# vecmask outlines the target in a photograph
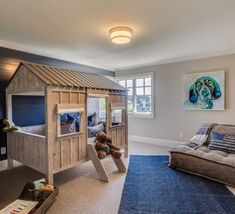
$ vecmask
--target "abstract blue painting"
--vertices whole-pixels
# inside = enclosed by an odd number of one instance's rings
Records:
[[[185,74],[184,77],[184,103],[185,109],[190,110],[224,110],[225,108],[225,71],[215,71],[217,72],[197,73]]]

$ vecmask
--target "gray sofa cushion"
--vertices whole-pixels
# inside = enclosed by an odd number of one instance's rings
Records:
[[[206,145],[197,149],[189,149],[182,147],[175,148],[170,151],[170,157],[169,166],[178,169],[194,174],[209,178],[235,187],[235,154],[228,153],[223,151],[214,150],[210,150]],[[229,135],[235,135],[235,126],[221,125],[217,125],[211,130]]]
[[[199,156],[197,155],[193,155],[189,153],[185,153],[177,151],[171,151],[170,161],[169,163],[170,167],[174,168],[193,174],[201,176],[235,187],[235,177],[234,156],[231,156],[227,157],[219,153],[212,152],[212,153],[208,152],[204,153],[203,151],[198,151]]]
[[[177,148],[170,151],[170,153],[174,153],[174,152],[178,153],[182,153],[193,156],[198,158],[202,158],[206,160],[215,162],[216,163],[228,165],[235,168],[235,154],[232,154],[221,151],[215,150],[211,150],[206,147],[201,147],[195,150],[192,150],[184,148]]]

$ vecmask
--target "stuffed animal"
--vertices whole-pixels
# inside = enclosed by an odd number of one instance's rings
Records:
[[[95,141],[95,148],[97,152],[99,159],[104,159],[107,155],[111,154],[114,158],[119,159],[121,156],[120,148],[113,145],[112,142],[111,138],[107,136],[104,132],[100,131],[101,132],[97,133]]]
[[[20,130],[20,128],[16,126],[15,125],[14,123],[6,119],[5,119],[2,121],[3,123],[6,127],[3,128],[3,131],[6,132],[10,132],[18,130]]]

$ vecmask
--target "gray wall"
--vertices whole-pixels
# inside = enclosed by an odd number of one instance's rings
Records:
[[[135,73],[154,72],[155,86],[155,118],[151,119],[129,118],[129,134],[146,137],[182,141],[187,141],[193,134],[199,125],[204,122],[211,122],[231,124],[235,124],[235,54],[231,55],[189,61],[152,66],[116,72],[116,76],[130,75]],[[226,70],[226,111],[188,111],[183,109],[183,74],[188,73],[194,73],[208,71],[219,70],[221,69]],[[180,133],[184,132],[184,137],[180,139]]]

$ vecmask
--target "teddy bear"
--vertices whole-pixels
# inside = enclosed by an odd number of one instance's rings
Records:
[[[16,125],[12,122],[6,119],[5,119],[2,121],[5,126],[3,129],[4,132],[6,132],[19,131],[20,129],[20,127],[14,126]]]
[[[105,133],[101,131],[96,134],[95,143],[95,148],[97,152],[99,160],[100,159],[104,159],[107,155],[111,154],[115,159],[119,159],[121,156],[120,148],[112,144],[112,139],[105,134]]]

